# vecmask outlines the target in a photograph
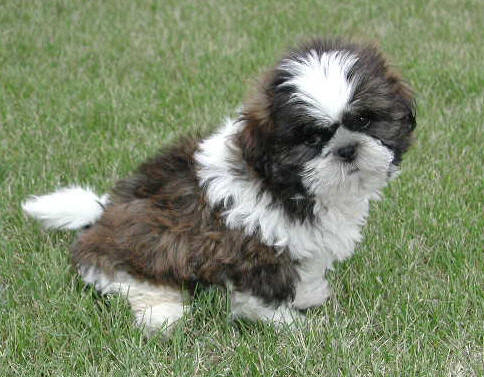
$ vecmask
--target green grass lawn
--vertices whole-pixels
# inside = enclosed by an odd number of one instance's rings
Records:
[[[387,1],[383,0],[339,1],[192,1],[186,0],[140,1],[0,1],[0,376],[206,376],[484,376],[484,2],[480,0]],[[79,183],[103,192],[179,134],[189,129],[214,128],[240,104],[252,79],[276,61],[286,48],[308,37],[331,35],[376,41],[416,90],[418,106],[416,144],[406,157],[402,176],[386,190],[385,200],[373,205],[370,221],[356,255],[328,274],[335,294],[323,307],[308,312],[308,325],[293,332],[279,331],[268,325],[230,322],[225,296],[216,290],[201,292],[189,313],[168,341],[159,336],[146,340],[135,326],[124,298],[103,299],[80,282],[70,265],[68,248],[75,234],[55,232],[48,233],[22,215],[19,204],[30,193],[45,193],[66,184]]]

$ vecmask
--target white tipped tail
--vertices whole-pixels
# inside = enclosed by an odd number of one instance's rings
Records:
[[[75,187],[63,188],[53,193],[41,196],[33,196],[22,204],[23,210],[30,216],[40,221],[44,227],[48,228],[67,229],[72,230],[81,228],[94,223],[100,218],[104,210],[104,206],[108,203],[109,199],[107,194],[100,197],[88,188],[85,188]]]

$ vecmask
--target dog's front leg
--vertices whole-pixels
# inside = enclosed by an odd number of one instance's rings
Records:
[[[301,262],[299,269],[300,280],[298,282],[296,286],[296,293],[295,298],[292,304],[296,308],[302,310],[309,308],[322,305],[326,299],[330,296],[330,290],[329,285],[324,276],[325,267],[316,261],[309,260]]]

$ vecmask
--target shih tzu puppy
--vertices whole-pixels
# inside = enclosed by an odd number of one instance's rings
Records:
[[[379,198],[381,191],[396,174],[404,152],[408,149],[416,123],[412,91],[391,69],[375,47],[334,40],[316,40],[291,52],[267,73],[233,119],[228,119],[223,126],[210,136],[184,138],[141,165],[131,177],[117,183],[109,196],[98,197],[90,190],[73,186],[48,195],[30,198],[23,205],[25,212],[52,228],[82,229],[72,248],[73,262],[83,280],[104,294],[119,293],[127,297],[138,323],[149,334],[159,329],[168,330],[183,315],[190,291],[198,284],[227,287],[231,298],[231,309],[234,317],[288,324],[304,317],[299,310],[321,305],[330,294],[324,270],[352,255],[369,211],[370,200]]]

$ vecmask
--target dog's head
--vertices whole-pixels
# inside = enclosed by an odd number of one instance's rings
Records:
[[[267,188],[286,205],[295,207],[306,201],[348,193],[355,195],[368,196],[382,188],[397,171],[404,152],[408,149],[416,123],[414,101],[411,90],[389,67],[385,60],[375,47],[335,41],[322,41],[318,40],[292,52],[278,63],[261,83],[257,91],[250,96],[241,113],[242,126],[236,141],[248,166],[261,178]]]

